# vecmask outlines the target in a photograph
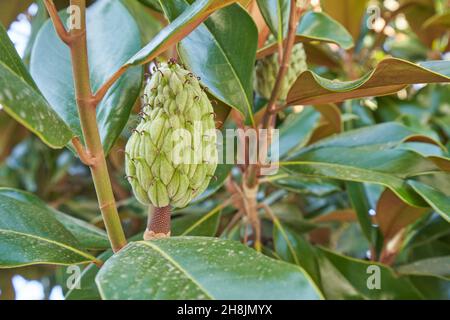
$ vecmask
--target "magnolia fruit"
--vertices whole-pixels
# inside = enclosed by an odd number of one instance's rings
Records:
[[[279,54],[275,53],[258,61],[255,70],[255,80],[254,84],[255,90],[259,95],[267,99],[270,99],[276,80],[277,75],[280,67],[279,60]],[[290,58],[289,67],[281,85],[280,96],[279,95],[280,100],[286,100],[289,91],[292,86],[301,73],[307,70],[306,56],[302,43],[297,43],[292,50],[292,54]],[[271,43],[275,40],[272,36],[267,42]]]
[[[187,205],[205,190],[214,174],[217,164],[216,134],[213,108],[207,96],[201,87],[198,79],[191,73],[172,61],[162,63],[152,76],[144,91],[144,107],[141,114],[142,119],[132,134],[126,146],[126,172],[135,195],[140,202],[146,205],[150,204],[160,208],[170,206],[181,208]]]

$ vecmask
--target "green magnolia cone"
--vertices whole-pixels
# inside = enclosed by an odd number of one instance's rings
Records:
[[[267,99],[270,99],[276,80],[277,75],[280,67],[279,60],[279,54],[275,53],[258,61],[256,67],[255,74],[255,91],[261,96]],[[288,70],[286,75],[282,82],[280,97],[281,100],[286,100],[289,91],[292,86],[301,73],[307,70],[306,55],[302,44],[300,43],[293,47],[292,53]],[[273,37],[270,38],[268,42],[273,42]]]
[[[137,199],[144,204],[152,204],[157,207],[164,207],[170,205],[174,207],[184,207],[193,199],[202,193],[207,187],[214,174],[217,164],[216,134],[213,108],[207,96],[202,89],[198,80],[193,74],[173,62],[161,64],[159,68],[153,75],[144,92],[144,100],[145,104],[142,114],[142,120],[128,141],[126,148],[126,172]]]

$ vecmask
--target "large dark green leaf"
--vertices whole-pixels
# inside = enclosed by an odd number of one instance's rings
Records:
[[[345,49],[349,49],[353,47],[353,41],[352,37],[343,26],[326,14],[319,12],[307,12],[302,18],[297,28],[296,35],[296,42],[316,42],[333,43],[338,45]],[[275,42],[269,44],[258,50],[257,57],[261,58],[275,52],[277,49],[277,43]],[[289,8],[287,8],[288,12]]]
[[[237,242],[212,238],[182,237],[145,242],[133,242],[107,261],[98,274],[96,279],[102,298],[107,299],[249,299],[253,300],[268,299],[316,299],[320,297],[299,267],[270,259]]]
[[[121,0],[133,17],[141,32],[141,38],[143,43],[147,43],[159,32],[162,27],[161,22],[156,19],[145,7],[145,5],[135,0]]]
[[[314,251],[312,247],[302,235],[298,235],[286,226],[282,225],[279,221],[276,221],[273,230],[273,235],[274,247],[279,257],[283,260],[297,265],[305,269],[317,285],[320,286],[320,276],[319,267],[316,260]]]
[[[346,81],[330,80],[322,77],[310,71],[303,72],[293,85],[288,95],[287,100],[289,104],[320,104],[338,102],[350,99],[372,96],[379,96],[391,94],[399,91],[412,84],[421,83],[446,83],[450,82],[450,61],[429,61],[418,64],[414,64],[405,60],[390,58],[380,62],[374,70],[361,78],[353,81]]]
[[[0,24],[0,104],[7,113],[16,120],[25,126],[39,137],[47,144],[51,147],[60,148],[66,145],[73,135],[70,129],[58,115],[49,105],[40,92],[17,53],[4,28]]]
[[[312,108],[305,108],[302,112],[289,115],[279,128],[279,157],[284,158],[289,152],[293,152],[305,146],[311,137],[314,129],[317,126],[320,119],[320,113]]]
[[[75,237],[83,248],[94,250],[102,250],[110,248],[110,244],[106,233],[102,230],[84,221],[65,214],[61,212],[55,210],[54,213],[57,220],[64,225],[66,229],[70,231]]]
[[[42,201],[31,195],[17,190],[0,188],[0,267],[7,268],[35,264],[58,264],[67,265],[91,262],[96,259],[89,254],[81,250],[82,246],[76,239],[57,219],[52,210],[42,205]]]
[[[400,198],[414,206],[424,206],[424,202],[420,200],[410,187],[408,187],[405,180],[416,175],[429,171],[438,171],[438,168],[430,161],[411,151],[394,149],[380,151],[376,148],[347,148],[331,147],[315,151],[310,152],[299,157],[292,161],[279,163],[289,172],[295,172],[306,175],[325,178],[331,178],[348,181],[375,183],[383,185],[388,187],[396,193]]]
[[[295,155],[290,156],[288,160],[279,164],[289,173],[298,173],[315,177],[330,178],[348,181],[375,183],[389,187],[393,191],[404,201],[414,206],[426,206],[424,201],[407,183],[407,179],[429,172],[437,172],[442,171],[432,160],[414,151],[399,147],[403,141],[410,139],[420,139],[413,132],[399,125],[388,123],[352,131],[321,141],[302,150]]]
[[[369,202],[364,185],[360,183],[352,182],[347,182],[346,185],[347,192],[351,202],[352,206],[356,212],[361,229],[364,235],[371,245],[375,244],[374,234],[374,230],[369,212],[371,208]]]
[[[215,11],[238,1],[234,0],[198,0],[167,26],[156,35],[151,41],[128,60],[124,66],[127,67],[135,65],[140,65],[149,62],[168,49],[171,45],[175,44],[182,39],[199,25],[206,18]]]
[[[294,176],[289,174],[285,174],[281,173],[281,174],[277,176],[269,177],[266,180],[271,183],[280,188],[293,192],[306,195],[312,195],[316,196],[321,197],[340,191],[341,189],[338,183],[330,179],[321,179],[297,174]]]
[[[273,35],[278,39],[283,39],[287,32],[288,28],[290,9],[290,0],[257,0],[257,3],[266,23],[269,27]]]
[[[178,48],[180,57],[193,73],[200,77],[201,81],[216,98],[252,118],[253,85],[252,78],[256,54],[258,33],[253,20],[241,6],[234,4],[215,13],[179,43]],[[173,21],[183,14],[192,1],[182,0],[160,2],[169,21]],[[199,47],[204,48],[199,51]]]
[[[360,260],[347,257],[322,249],[318,249],[319,257],[318,261],[321,271],[321,278],[326,297],[330,299],[349,299],[347,298],[370,299],[449,299],[448,291],[450,283],[443,279],[433,277],[405,276],[400,277],[390,268],[384,265],[373,262]],[[370,268],[375,268],[379,271],[381,288],[378,290],[369,288],[368,283],[369,278],[373,273]],[[424,290],[422,282],[426,280],[431,281],[430,286],[433,286],[432,295],[428,290]]]
[[[428,204],[434,209],[446,220],[450,223],[450,190],[448,187],[450,179],[450,174],[445,174],[441,173],[442,177],[448,182],[444,183],[438,180],[428,181],[429,185],[419,181],[409,181],[409,183],[417,193],[421,195]],[[433,186],[434,182],[437,186]]]
[[[353,41],[351,36],[340,23],[329,16],[325,13],[315,12],[309,12],[302,17],[302,20],[297,29],[297,40],[317,41],[334,43],[340,46],[344,49],[349,49],[353,47]]]
[[[98,90],[123,63],[141,47],[139,30],[133,18],[120,1],[102,0],[89,7],[87,11],[87,37],[91,84],[94,92]],[[54,109],[78,136],[82,136],[75,98],[70,53],[69,49],[58,37],[51,22],[47,21],[38,34],[32,53],[30,68],[33,77],[41,90]],[[127,122],[131,109],[139,95],[143,75],[141,68],[137,67],[129,70],[117,81],[97,107],[97,117],[100,133],[105,151],[108,152]],[[67,14],[64,10],[61,14],[63,21],[67,20]]]
[[[312,277],[327,299],[444,299],[448,299],[449,295],[450,282],[438,277],[409,275],[401,276],[397,275],[394,270],[380,263],[351,258],[323,249],[314,247],[304,239],[293,233],[287,228],[277,224],[274,230],[275,247],[280,258],[303,267]],[[374,275],[375,271],[379,276],[380,289],[370,288],[369,284],[373,283],[370,277]]]

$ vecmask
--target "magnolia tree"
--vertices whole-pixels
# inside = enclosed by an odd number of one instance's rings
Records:
[[[283,0],[76,0],[66,1],[38,0],[0,2],[0,130],[0,298],[14,299],[13,281],[19,277],[41,281],[46,298],[54,287],[61,287],[66,299],[449,299],[450,253],[450,157],[450,120],[449,1]],[[17,18],[32,27],[25,50],[19,55],[11,39]]]

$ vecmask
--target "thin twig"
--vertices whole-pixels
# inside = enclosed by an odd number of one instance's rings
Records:
[[[68,45],[70,44],[72,38],[65,28],[60,17],[59,16],[55,5],[52,0],[45,0],[44,3],[55,28],[56,32],[62,41]]]
[[[64,29],[52,0],[46,0],[45,3],[54,24],[57,32],[63,41],[67,43],[70,49],[74,84],[79,117],[84,139],[86,144],[86,152],[78,139],[74,139],[74,145],[83,160],[90,165],[91,173],[97,195],[99,206],[113,251],[117,252],[127,244],[127,243],[115,202],[108,170],[97,123],[95,106],[97,101],[93,100],[92,90],[90,85],[89,68],[87,51],[86,28],[86,0],[71,0],[70,4],[79,8],[80,18],[80,28],[72,28],[69,33]]]
[[[94,165],[94,158],[93,158],[82,144],[79,138],[80,137],[75,137],[72,139],[72,143],[82,163],[88,166],[90,166]]]
[[[272,94],[265,112],[262,123],[262,128],[269,130],[268,138],[261,142],[269,146],[271,143],[271,139],[272,133],[270,129],[273,127],[277,109],[277,105],[281,91],[282,82],[286,74],[288,69],[293,47],[295,42],[297,26],[299,22],[299,18],[302,14],[302,10],[296,7],[296,0],[291,0],[290,5],[290,13],[287,40],[284,42],[283,57],[273,90]],[[250,165],[246,177],[246,182],[249,187],[256,187],[260,168],[260,164],[256,165]],[[265,159],[260,159],[260,163],[264,163]]]
[[[274,224],[279,224],[279,220],[273,212],[271,208],[265,203],[260,203],[258,207],[258,209],[263,209],[268,215],[271,219]]]
[[[95,94],[94,93],[93,99],[97,105],[102,99],[103,99],[107,92],[112,86],[125,72],[129,67],[129,65],[123,65],[101,86]]]

